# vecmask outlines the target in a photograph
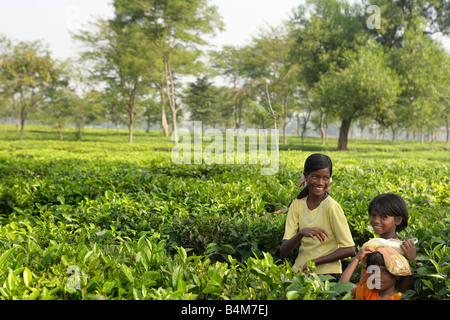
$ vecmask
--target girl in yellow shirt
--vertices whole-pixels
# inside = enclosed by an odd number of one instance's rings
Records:
[[[308,260],[314,262],[316,266],[315,274],[332,274],[337,278],[342,272],[341,259],[355,255],[355,247],[347,221],[341,207],[326,191],[329,187],[332,174],[332,162],[328,156],[321,154],[312,154],[305,160],[304,173],[306,185],[290,206],[287,214],[284,237],[280,249],[281,255],[286,255],[300,244],[299,253],[292,268],[298,272],[299,270],[306,271],[306,264]]]

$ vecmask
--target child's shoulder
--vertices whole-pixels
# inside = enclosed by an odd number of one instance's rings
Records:
[[[322,202],[323,205],[330,208],[336,206],[341,207],[339,203],[330,195],[328,195]]]
[[[329,195],[318,205],[323,207],[321,208],[327,209],[338,206],[339,207],[341,207],[339,203]],[[297,198],[292,201],[291,206],[298,207],[304,207],[306,204],[307,197],[306,197],[299,199]]]

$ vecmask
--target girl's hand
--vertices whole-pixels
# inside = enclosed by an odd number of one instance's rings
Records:
[[[326,239],[325,238],[325,237],[330,238],[326,231],[324,229],[316,227],[312,228],[305,228],[301,229],[302,236],[305,237],[309,237],[314,240],[317,238],[322,244]]]
[[[301,269],[302,273],[306,273],[308,271],[307,268],[307,263],[305,263],[302,267]]]
[[[366,246],[364,247],[362,247],[355,257],[359,262],[363,260],[366,256],[367,255],[375,251],[372,247]]]
[[[403,242],[403,244],[399,246],[403,251],[405,256],[413,263],[415,263],[416,251],[416,247],[413,240],[410,239]]]

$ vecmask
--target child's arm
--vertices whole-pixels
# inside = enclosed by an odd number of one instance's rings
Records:
[[[288,240],[283,240],[280,249],[280,253],[284,256],[288,254],[299,244],[303,237],[309,237],[313,239],[318,239],[322,244],[325,240],[325,237],[329,238],[328,232],[321,228],[315,227],[313,228],[305,228],[301,229],[298,233]]]
[[[317,265],[339,260],[346,258],[355,254],[355,247],[353,246],[351,247],[339,248],[333,252],[327,255],[314,259],[310,260],[313,262]],[[302,271],[306,271],[307,267],[305,263],[302,267]]]
[[[416,247],[413,240],[409,239],[411,240],[408,240],[404,241],[400,247],[404,252],[404,255],[412,262],[410,263],[415,263],[416,253]]]
[[[357,266],[362,259],[368,254],[375,251],[370,247],[362,247],[361,249],[355,257],[347,267],[343,273],[339,281],[339,282],[344,281],[350,281],[353,274]]]
[[[411,263],[416,263],[415,259],[416,257],[416,247],[413,240],[405,240],[401,246],[400,246],[403,251],[405,256],[409,259]],[[398,287],[401,292],[404,292],[412,287],[413,283],[412,277],[411,276],[407,276],[405,277],[401,277],[401,279],[398,283]]]
[[[360,261],[355,257],[347,267],[342,274],[339,280],[339,282],[344,281],[350,281],[353,274],[356,268]]]

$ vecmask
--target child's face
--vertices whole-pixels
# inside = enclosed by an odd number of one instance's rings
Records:
[[[393,275],[389,273],[385,266],[377,266],[380,270],[379,274],[380,276],[380,286],[379,290],[383,291],[387,289],[391,288],[395,286],[396,277]]]
[[[323,169],[311,172],[306,178],[307,183],[309,191],[309,194],[312,195],[321,196],[327,190],[330,185],[330,179],[331,177],[329,168],[325,168]]]
[[[385,235],[389,238],[395,237],[395,230],[397,225],[401,223],[402,219],[401,217],[390,216],[388,215],[383,215],[372,209],[370,216],[370,223],[375,233],[381,235],[381,236]]]

